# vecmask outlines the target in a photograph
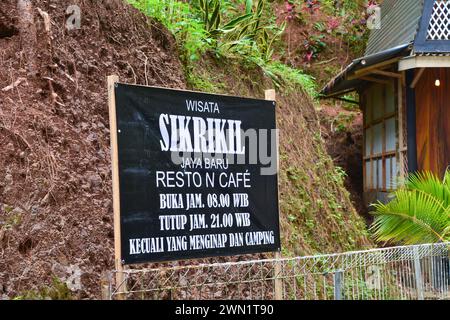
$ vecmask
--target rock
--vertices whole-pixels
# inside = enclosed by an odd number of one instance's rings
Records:
[[[42,205],[43,206],[48,204],[49,202],[50,197],[50,193],[47,193],[45,197],[40,201],[40,205]]]
[[[112,202],[111,200],[107,200],[105,201],[104,202],[103,207],[109,210],[112,209]]]
[[[25,212],[22,208],[18,207],[17,207],[13,209],[12,208],[11,214],[17,215],[21,215],[26,213]]]
[[[12,175],[8,173],[8,174],[5,175],[5,182],[8,184],[12,184],[13,182],[13,177]]]
[[[103,181],[102,182],[102,178],[96,173],[90,173],[87,179],[91,186],[92,187],[97,187],[101,185]]]
[[[55,263],[52,268],[52,270],[57,277],[66,284],[68,288],[72,291],[77,291],[82,289],[81,277],[83,273],[81,269],[78,265],[72,265],[66,266],[59,263]]]
[[[33,226],[31,230],[32,233],[41,231],[44,227],[43,227],[42,223],[38,223],[34,225]]]
[[[98,139],[97,134],[93,133],[90,133],[87,138],[87,141],[91,142],[95,142],[99,140]]]

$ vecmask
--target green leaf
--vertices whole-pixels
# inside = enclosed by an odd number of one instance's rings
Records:
[[[264,29],[263,32],[263,38],[266,44],[268,41],[269,37],[268,33],[266,29]]]
[[[442,182],[434,173],[428,171],[418,172],[420,173],[411,174],[408,178],[406,182],[406,188],[409,190],[416,190],[422,193],[426,194],[431,195],[442,202],[443,209],[450,206],[450,187],[446,184],[445,177]],[[447,171],[445,175],[447,177]]]
[[[209,15],[209,0],[204,0],[205,5],[204,6],[204,23],[207,29],[208,29]]]
[[[250,14],[252,12],[253,4],[253,0],[246,0],[246,14]]]
[[[240,39],[241,39],[246,32],[248,28],[249,25],[247,25],[243,27],[240,31],[237,38]]]
[[[220,20],[220,1],[218,1],[217,0],[216,5],[210,20],[210,27],[212,28],[216,28],[216,30],[219,26]]]
[[[259,29],[259,27],[261,20],[262,15],[264,6],[264,0],[259,0],[258,3],[257,7],[256,14],[253,19],[255,24],[253,31],[256,35],[256,33]]]
[[[443,201],[431,194],[415,189],[400,189],[395,192],[395,198],[387,204],[378,203],[374,205],[375,209],[375,219],[371,227],[374,236],[377,241],[386,241],[407,244],[432,243],[445,240],[449,225],[449,220],[450,207],[443,207]],[[428,178],[434,179],[429,176]]]
[[[243,22],[247,20],[251,17],[252,17],[252,14],[247,14],[240,16],[232,20],[223,26],[222,29],[223,30],[225,31],[232,30],[237,26]]]
[[[199,4],[200,8],[204,11],[205,9],[205,1],[209,1],[207,0],[199,0]]]
[[[258,17],[261,17],[263,12],[264,4],[265,1],[263,0],[259,0],[258,3],[257,7],[256,14]]]

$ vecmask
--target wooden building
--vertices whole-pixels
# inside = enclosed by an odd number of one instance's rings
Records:
[[[355,60],[331,81],[321,92],[325,98],[343,99],[349,92],[357,92],[359,96],[359,104],[364,116],[364,139],[363,154],[364,194],[367,205],[377,200],[386,201],[388,195],[408,173],[423,170],[430,170],[442,176],[450,163],[450,0],[385,0],[381,6],[381,29],[372,29],[367,46],[365,56]]]

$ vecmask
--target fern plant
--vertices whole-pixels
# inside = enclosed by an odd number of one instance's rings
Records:
[[[442,181],[434,174],[430,172],[425,172],[413,174],[406,181],[405,186],[401,188],[394,193],[394,199],[386,204],[379,202],[374,205],[375,211],[373,212],[375,219],[371,227],[374,236],[377,241],[395,242],[405,244],[436,243],[434,242],[450,241],[450,171],[447,171]]]

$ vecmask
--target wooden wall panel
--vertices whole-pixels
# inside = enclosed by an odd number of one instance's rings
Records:
[[[426,70],[416,86],[416,94],[417,156],[419,170],[430,170],[442,176],[447,168],[450,164],[450,69],[442,68],[433,68]],[[436,79],[439,79],[441,84],[439,87],[435,86]]]

